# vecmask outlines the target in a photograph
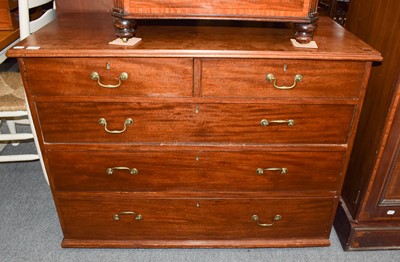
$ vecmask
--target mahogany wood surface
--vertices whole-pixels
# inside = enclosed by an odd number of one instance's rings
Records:
[[[17,30],[18,28],[18,0],[0,0],[0,31],[6,30],[11,31]]]
[[[250,1],[242,0],[230,1],[208,0],[165,0],[161,1],[157,0],[114,0],[113,14],[116,18],[114,22],[114,27],[117,35],[121,38],[125,40],[132,37],[136,34],[136,19],[200,19],[213,20],[213,19],[271,21],[296,22],[294,28],[296,31],[293,37],[300,43],[309,43],[313,38],[313,34],[317,27],[318,15],[317,10],[318,0],[256,0]]]
[[[93,60],[81,59],[52,59],[53,69],[46,67],[48,59],[32,58],[26,60],[26,66],[30,74],[36,75],[30,81],[33,95],[85,95],[108,96],[112,95],[162,97],[188,97],[193,95],[193,59],[184,58],[180,59],[150,58],[113,59],[105,58]],[[355,62],[327,61],[311,61],[306,63],[302,60],[272,60],[250,59],[245,60],[237,59],[200,59],[201,74],[200,97],[275,97],[346,98],[358,98],[363,75],[363,63]],[[275,88],[265,79],[268,73],[273,73],[278,80],[276,85],[289,86],[293,84],[295,75],[300,73],[303,77],[302,82],[297,83],[296,89],[283,91]],[[116,78],[123,72],[128,73],[129,78],[121,83],[121,87],[111,89],[103,88],[90,78],[91,72],[99,72],[100,80],[103,84],[118,84]],[[79,86],[71,86],[66,83],[71,82],[80,82]],[[45,85],[49,81],[53,82],[51,86]],[[161,75],[158,70],[162,66],[163,70]],[[60,74],[68,76],[60,79]],[[109,70],[105,65],[109,64]],[[319,77],[324,74],[324,78]]]
[[[192,97],[193,69],[193,60],[188,58],[164,59],[166,58],[132,58],[126,59],[120,58],[112,59],[108,58],[90,59],[81,58],[67,59],[54,58],[50,60],[42,58],[26,59],[26,66],[29,74],[35,77],[29,77],[33,95],[92,96],[136,96],[159,97]],[[120,88],[105,88],[100,86],[97,80],[91,80],[91,72],[98,72],[101,84],[114,85],[118,84],[118,77],[125,71],[128,75],[128,79],[122,81]],[[52,69],[47,66],[49,62],[52,64]],[[79,83],[79,85],[70,85],[70,83]],[[52,85],[46,85],[49,81],[53,83]],[[159,72],[162,67],[162,73]],[[66,77],[60,77],[61,74]]]
[[[0,3],[0,50],[4,49],[19,38],[19,33],[18,22],[16,16],[13,12],[18,9],[18,0],[1,0]]]
[[[385,182],[384,190],[385,192],[384,196],[380,196],[381,204],[390,205],[398,205],[400,198],[400,158],[400,136],[398,136],[400,128],[400,107],[397,107],[396,110],[395,117],[392,124],[390,134],[388,138],[387,145],[383,154],[392,156],[391,158],[387,157],[382,161],[381,169],[377,171],[381,174],[386,174],[387,178]],[[400,76],[399,78],[398,89],[400,85]],[[397,99],[400,98],[398,95]]]
[[[201,64],[202,70],[202,79],[201,92],[203,97],[273,97],[304,98],[308,97],[317,98],[357,98],[359,94],[363,75],[364,63],[335,61],[303,61],[291,60],[231,59],[203,59]],[[293,84],[295,75],[300,74],[303,76],[303,80],[297,83],[293,90],[281,90],[274,88],[272,84],[266,80],[266,76],[271,73],[276,77],[278,86],[289,86]]]
[[[110,14],[63,14],[49,25],[21,42],[20,46],[39,46],[39,49],[13,49],[7,54],[18,58],[28,100],[48,174],[64,237],[62,247],[288,247],[329,245],[329,236],[358,122],[372,61],[382,59],[379,53],[328,19],[320,19],[322,28],[315,36],[319,49],[294,48],[290,42],[292,29],[261,26],[253,23],[227,26],[217,22],[206,26],[163,23],[143,24],[137,32],[143,41],[132,47],[115,46],[107,44],[116,37],[109,26]],[[279,85],[293,84],[293,74],[303,74],[303,80],[291,90],[275,90],[265,78],[270,71],[277,76]],[[91,78],[91,71],[99,72],[101,83],[114,84],[123,69],[130,75],[119,87],[107,89]],[[112,217],[122,211],[138,212],[142,216],[132,222],[132,214],[124,215],[117,222]],[[127,167],[139,170],[135,176],[118,169],[108,174],[107,167]],[[260,226],[251,217],[256,214],[261,224],[270,224],[278,213],[283,218],[268,226]],[[257,168],[271,168],[287,168],[286,175],[277,170],[264,170],[264,174],[257,174]],[[294,119],[294,125],[272,121]],[[132,118],[132,124],[123,129],[126,118]],[[105,118],[107,126],[99,124],[99,118]],[[110,131],[122,131],[119,135],[108,133],[106,127]],[[261,125],[263,119],[268,120],[268,125]]]
[[[261,248],[266,247],[277,248],[300,247],[320,247],[329,246],[330,243],[328,239],[322,238],[316,238],[312,239],[308,238],[297,238],[295,239],[240,239],[228,240],[230,239],[220,240],[159,240],[155,239],[151,240],[90,240],[64,239],[62,242],[62,247],[71,248],[90,248],[94,246],[98,248],[174,248]]]
[[[175,191],[269,191],[280,191],[283,187],[285,191],[303,191],[310,194],[324,194],[335,191],[344,156],[343,152],[263,152],[244,150],[237,152],[212,151],[208,150],[179,150],[169,151],[159,150],[135,152],[119,151],[118,147],[111,151],[47,151],[50,165],[50,171],[55,177],[55,186],[58,191],[144,191],[152,192]],[[132,175],[129,170],[115,170],[110,176],[106,170],[113,167],[126,167],[138,169],[138,174]],[[286,168],[288,172],[284,174],[279,170],[265,171],[262,175],[255,172],[260,168]],[[86,159],[84,161],[70,165],[76,159]]]
[[[400,1],[351,0],[347,26],[351,31],[382,52],[384,59],[382,63],[372,69],[371,76],[366,95],[364,108],[360,120],[359,129],[357,133],[343,190],[341,208],[338,212],[335,226],[344,248],[350,250],[399,248],[398,231],[400,224],[400,199],[399,182],[400,173],[398,167],[400,118],[398,108],[400,96],[400,43],[398,35],[395,31],[400,25],[400,18],[399,13]]]
[[[229,1],[207,0],[165,0],[161,1],[157,0],[115,0],[114,3],[115,8],[121,9],[125,12],[124,17],[141,18],[146,17],[163,18],[190,17],[188,18],[199,17],[207,17],[208,19],[217,18],[221,19],[232,18],[249,18],[265,20],[273,18],[278,19],[281,17],[307,18],[310,13],[316,11],[316,1],[310,0],[290,0],[283,2],[280,0],[261,0],[249,1],[243,0]]]
[[[19,29],[14,29],[16,30],[3,30],[5,31],[0,30],[0,50],[4,49],[6,47],[15,41],[19,38],[20,33]]]
[[[37,102],[36,106],[44,139],[48,143],[97,143],[101,142],[112,143],[120,143],[139,142],[160,144],[161,143],[206,143],[261,144],[346,144],[353,119],[354,106],[348,105],[310,105],[300,104],[296,105],[274,104],[216,104],[212,103],[197,105],[193,103],[106,103],[102,102],[92,103],[48,103]],[[105,127],[97,123],[100,118],[106,119],[108,130],[123,130],[125,119],[130,118],[134,121],[127,127],[125,132],[121,134],[110,134],[105,131]],[[290,126],[286,123],[272,123],[280,120],[294,120],[294,125]],[[267,126],[260,125],[263,119],[272,122]]]
[[[367,61],[378,61],[382,59],[379,53],[330,19],[322,16],[319,21],[319,28],[314,37],[319,49],[295,48],[290,41],[292,32],[291,28],[262,27],[252,23],[248,26],[235,26],[227,27],[217,23],[210,26],[184,26],[163,24],[142,26],[138,29],[137,37],[142,38],[141,42],[132,47],[110,45],[109,42],[115,39],[114,30],[108,26],[113,21],[109,14],[65,14],[60,16],[53,22],[46,26],[39,32],[21,42],[21,46],[40,46],[40,49],[30,49],[10,50],[7,54],[11,57],[118,57],[201,57],[245,58],[303,59],[320,60],[344,60]]]
[[[162,199],[142,198],[132,197],[128,194],[79,194],[65,193],[59,196],[61,211],[65,214],[63,231],[66,239],[97,239],[104,240],[109,239],[144,240],[159,239],[172,240],[182,239],[203,240],[211,238],[215,240],[290,238],[326,238],[330,228],[328,220],[334,201],[330,198],[304,198],[300,199],[286,198],[275,199],[266,197],[255,199],[239,198],[227,199],[203,198],[178,199],[166,197]],[[142,220],[135,220],[135,215],[121,215],[119,222],[112,217],[122,211],[130,211],[142,215]],[[260,223],[273,224],[269,227],[262,227],[252,220],[252,215],[259,215]],[[277,214],[283,217],[278,221],[272,221]],[[300,210],[298,206],[304,207]]]

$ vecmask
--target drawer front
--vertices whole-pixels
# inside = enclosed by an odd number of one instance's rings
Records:
[[[260,98],[264,97],[291,98],[358,98],[364,74],[364,64],[360,62],[324,61],[273,60],[257,59],[204,59],[202,62],[202,96],[207,97],[253,97]],[[290,87],[296,83],[292,89],[282,90],[275,87],[273,82],[267,80],[268,74],[272,74],[276,80],[275,86],[280,87]],[[299,74],[303,77],[301,81],[295,81],[295,76]]]
[[[178,0],[165,0],[161,1],[143,0],[120,0],[116,2],[123,2],[126,13],[130,14],[134,14],[140,17],[140,15],[145,15],[156,14],[169,17],[194,16],[210,16],[215,18],[219,16],[242,17],[255,17],[262,16],[265,20],[265,16],[278,16],[282,17],[295,16],[306,17],[312,5],[311,0],[291,0],[282,2],[281,0],[254,0],[250,1],[246,0],[224,1],[208,0],[194,0],[190,1]],[[121,4],[116,4],[116,6],[122,8]]]
[[[114,151],[48,151],[46,155],[49,161],[49,169],[57,191],[134,191],[138,192],[173,191],[285,191],[322,192],[336,191],[343,160],[343,152],[266,152],[244,151],[238,152],[200,151],[142,151],[122,152]]]
[[[347,143],[348,135],[353,116],[354,106],[350,105],[319,105],[255,104],[203,104],[199,105],[182,103],[166,104],[144,103],[56,103],[38,102],[36,104],[45,141],[51,143],[75,143],[144,142],[166,143],[187,142],[256,143],[278,144],[283,143],[304,143],[315,144],[332,143],[343,144]],[[112,131],[125,131],[119,134],[110,134],[105,130]],[[292,122],[274,123],[281,120],[286,121],[293,120]],[[132,121],[130,125],[125,123],[129,117]]]
[[[170,58],[166,59],[160,58],[97,58],[93,59],[79,58],[70,59],[66,58],[25,58],[28,75],[29,85],[33,95],[92,96],[133,96],[156,97],[188,97],[192,96],[193,74],[193,60],[189,58],[180,59]],[[90,77],[93,72],[97,72],[99,77],[98,80],[94,80]],[[127,73],[128,78],[125,80],[118,79],[122,73]],[[113,87],[103,87],[99,85],[110,85]]]
[[[313,238],[317,237],[326,238],[330,229],[330,219],[334,202],[334,198],[270,199],[272,198],[256,199],[238,198],[232,199],[201,199],[197,198],[183,199],[162,199],[146,198],[140,199],[131,197],[127,194],[64,194],[58,198],[59,207],[62,215],[63,232],[66,239],[137,239],[148,240],[161,239],[165,240],[180,239],[205,240],[210,239],[230,239]],[[262,226],[258,224],[271,224],[271,226]]]

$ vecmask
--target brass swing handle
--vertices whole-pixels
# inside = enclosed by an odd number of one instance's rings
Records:
[[[286,122],[288,126],[294,126],[295,122],[293,119],[285,120],[271,120],[263,119],[260,121],[260,125],[263,126],[267,126],[271,124],[286,124]]]
[[[118,80],[118,84],[113,85],[111,84],[102,84],[100,81],[100,77],[99,73],[95,72],[92,72],[90,76],[92,80],[97,80],[98,83],[101,87],[106,88],[110,88],[110,89],[119,87],[122,83],[122,81],[124,81],[128,79],[128,74],[126,72],[122,72],[118,78],[115,78]]]
[[[143,218],[141,214],[136,214],[135,212],[131,211],[122,211],[118,213],[114,215],[113,214],[113,218],[115,221],[119,221],[121,219],[120,216],[125,215],[132,215],[134,218],[134,220],[139,221],[143,219],[141,218]]]
[[[286,168],[264,168],[266,169],[261,168],[257,168],[256,172],[259,176],[260,175],[264,174],[265,171],[280,171],[281,174],[284,175],[288,173],[288,169]]]
[[[114,170],[128,170],[131,175],[135,175],[139,173],[138,169],[134,168],[122,167],[110,167],[112,168],[107,168],[106,171],[107,175],[112,175],[114,172]]]
[[[127,126],[132,124],[133,122],[134,121],[130,118],[127,118],[124,123],[124,128],[121,130],[109,130],[107,127],[107,123],[106,119],[102,118],[101,117],[98,121],[99,124],[103,126],[106,132],[112,134],[119,134],[125,132],[127,128]]]
[[[304,76],[300,74],[296,74],[294,78],[294,83],[290,86],[278,86],[276,82],[278,81],[272,73],[270,73],[266,75],[266,80],[273,83],[273,86],[277,89],[284,90],[293,89],[297,84],[297,83],[302,81],[303,77]]]
[[[273,226],[275,222],[281,220],[282,218],[282,216],[278,214],[273,218],[272,224],[271,222],[270,224],[260,223],[259,218],[259,216],[258,215],[254,215],[250,218],[257,223],[257,225],[261,226],[262,227],[269,227]]]

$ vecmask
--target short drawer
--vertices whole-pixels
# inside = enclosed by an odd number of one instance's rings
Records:
[[[349,130],[352,122],[354,109],[354,105],[318,105],[276,104],[203,104],[177,103],[171,104],[149,103],[58,103],[36,102],[41,127],[45,141],[51,143],[124,143],[135,142],[174,143],[180,142],[253,143],[266,143],[270,144],[291,143],[323,144],[327,143],[340,144],[347,143]],[[115,131],[119,133],[109,133]]]
[[[58,202],[65,239],[98,240],[112,239],[117,241],[121,238],[125,240],[182,240],[187,239],[194,240],[268,239],[275,238],[279,239],[296,238],[329,238],[330,222],[335,202],[333,198],[286,198],[282,199],[266,198],[181,198],[144,198],[123,194],[85,194],[67,193],[59,194]]]
[[[256,59],[202,59],[201,89],[203,97],[241,97],[270,98],[274,97],[281,98],[341,98],[345,99],[358,98],[364,75],[364,63],[359,62],[296,60],[278,60]],[[274,88],[274,81],[267,80],[268,75],[273,76],[276,80]],[[292,86],[294,87],[284,90],[278,89],[284,87],[288,88]],[[295,81],[296,76],[302,80],[300,81]]]
[[[25,61],[28,74],[29,87],[33,95],[85,96],[133,96],[156,97],[188,97],[192,96],[193,76],[193,63],[191,58],[170,58],[166,59],[162,58],[95,58],[91,59],[81,58],[27,58]],[[120,76],[124,79],[123,73],[126,73],[127,79],[121,81]],[[94,79],[92,77],[96,72],[98,77]]]
[[[337,191],[337,187],[343,162],[343,152],[268,152],[246,151],[233,152],[198,150],[163,150],[122,152],[117,149],[112,151],[47,151],[47,157],[49,161],[49,172],[58,191],[132,191],[141,192],[184,191],[228,191],[232,192],[243,191],[256,191],[260,192],[273,191],[301,191],[305,193],[314,193],[326,194],[330,191]]]

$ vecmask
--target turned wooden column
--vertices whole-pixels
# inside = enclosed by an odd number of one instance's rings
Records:
[[[135,36],[135,31],[136,21],[132,19],[127,19],[116,17],[115,17],[113,22],[114,28],[116,35],[120,38],[125,42],[129,39]]]
[[[296,40],[296,41],[303,44],[311,42],[313,39],[313,35],[317,28],[317,22],[319,18],[316,12],[315,14],[310,15],[310,22],[300,23],[294,23],[293,28],[294,26],[295,32],[294,36]]]

